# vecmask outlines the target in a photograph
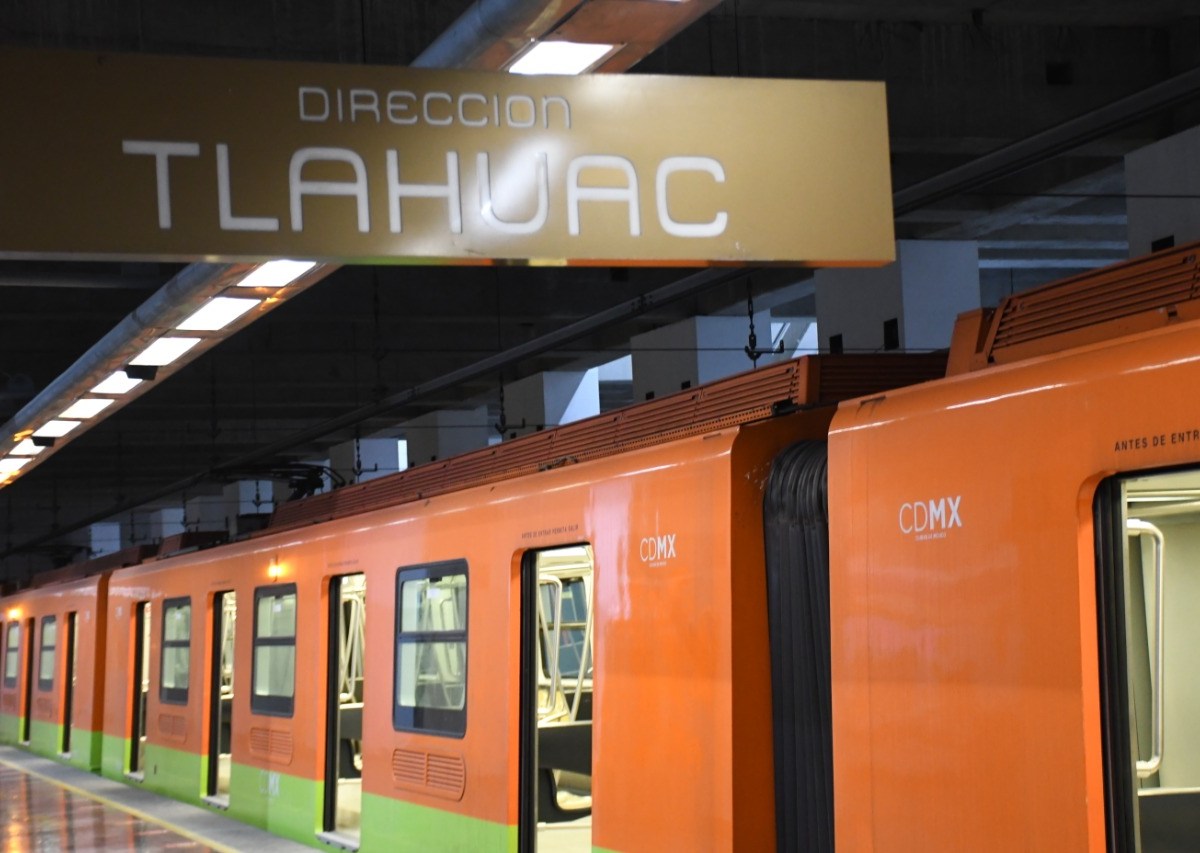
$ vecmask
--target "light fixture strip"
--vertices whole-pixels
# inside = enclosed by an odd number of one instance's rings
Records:
[[[175,328],[181,331],[218,331],[224,328],[262,303],[257,299],[218,296],[209,300]]]
[[[163,337],[154,341],[129,363],[133,365],[164,366],[171,364],[201,342],[201,338],[189,337]]]
[[[79,426],[82,422],[74,420],[70,420],[52,419],[46,423],[32,434],[36,437],[49,438],[58,438],[64,436]]]
[[[238,282],[237,287],[248,287],[279,288],[289,284],[311,270],[316,266],[316,262],[285,259],[280,259],[267,262],[259,266]]]
[[[507,69],[510,73],[530,75],[545,75],[549,74],[576,75],[583,73],[594,67],[616,49],[617,45],[609,44],[581,43],[562,40],[536,42],[524,51]]]
[[[94,398],[84,398],[77,401],[60,414],[60,418],[85,420],[94,417],[114,403],[114,399]]]
[[[126,393],[140,384],[143,380],[128,377],[123,371],[117,371],[91,389],[90,393],[97,394],[121,395]]]

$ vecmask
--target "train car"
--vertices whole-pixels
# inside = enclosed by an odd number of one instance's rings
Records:
[[[0,742],[23,745],[33,751],[91,771],[99,768],[104,679],[101,653],[105,640],[107,572],[22,591],[5,598],[0,613],[0,635],[3,645],[3,671],[0,680]]]
[[[103,773],[216,809],[312,845],[368,850],[833,850],[1139,850],[1149,853],[1192,850],[1200,833],[1200,685],[1190,658],[1199,644],[1200,404],[1190,392],[1200,348],[1200,244],[1012,296],[997,309],[960,317],[943,380],[943,357],[816,357],[780,366],[281,507],[265,532],[237,543],[115,570],[73,605],[71,580],[4,599],[3,736],[56,755],[63,734],[34,735],[34,661],[63,657],[53,627],[37,660],[29,638],[89,599],[105,603]]]
[[[829,440],[830,573],[833,779],[837,845],[840,850],[957,850],[1186,851],[1200,844],[1200,683],[1195,664],[1200,638],[1200,400],[1195,392],[1200,344],[1200,243],[1011,297],[995,311],[960,318],[947,379],[845,404],[833,422]]]
[[[762,497],[776,455],[799,438],[824,438],[836,400],[942,374],[945,356],[812,357],[285,506],[264,533],[234,544],[119,570],[109,579],[103,772],[161,792],[227,810],[230,815],[300,841],[368,850],[546,850],[769,849],[774,843],[773,761]]]

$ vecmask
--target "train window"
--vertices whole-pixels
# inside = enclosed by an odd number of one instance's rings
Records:
[[[256,713],[280,716],[292,716],[294,707],[297,588],[295,584],[284,584],[255,589],[255,608],[254,612],[251,710]]]
[[[190,667],[190,642],[191,612],[190,597],[164,600],[163,609],[163,630],[161,646],[160,687],[160,701],[173,704],[187,704]]]
[[[398,730],[422,731],[460,737],[465,733],[466,713],[467,637],[467,564],[463,559],[402,569],[397,570],[397,583],[394,727]]]
[[[560,620],[557,625],[558,644],[558,674],[562,677],[572,679],[580,676],[580,665],[585,656],[585,648],[588,644],[587,625],[588,604],[585,577],[561,578],[552,583],[539,583],[542,614],[559,614]],[[541,648],[541,665],[544,676],[551,677],[550,665],[554,658],[552,651],[546,644],[551,641],[554,631],[540,630],[539,637]],[[592,677],[592,661],[588,658],[583,676],[586,680]]]
[[[5,657],[3,679],[3,686],[11,689],[17,685],[19,668],[19,650],[20,628],[19,622],[13,621],[8,624],[5,642]]]
[[[47,616],[42,618],[37,686],[40,691],[48,691],[52,689],[54,676],[57,629],[56,618],[52,616]]]

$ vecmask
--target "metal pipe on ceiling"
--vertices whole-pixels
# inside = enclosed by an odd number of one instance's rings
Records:
[[[409,66],[420,68],[442,68],[467,67],[476,60],[490,47],[503,40],[516,41],[535,38],[552,29],[554,24],[580,3],[560,0],[476,0],[456,21],[432,42]]]
[[[984,155],[960,166],[895,192],[893,197],[894,217],[900,217],[940,200],[981,186],[1011,175],[1194,99],[1200,96],[1200,68],[1195,68]]]
[[[161,286],[162,277],[107,275],[90,275],[81,273],[74,275],[58,274],[54,275],[36,274],[10,274],[0,275],[0,288],[74,289],[81,290],[151,290]]]
[[[180,271],[112,329],[14,415],[0,430],[0,439],[8,439],[14,430],[57,415],[60,410],[99,381],[98,374],[122,369],[130,357],[159,335],[164,327],[168,328],[186,316],[208,297],[215,288],[223,287],[235,267],[228,264],[193,264]],[[236,268],[244,271],[245,265]]]

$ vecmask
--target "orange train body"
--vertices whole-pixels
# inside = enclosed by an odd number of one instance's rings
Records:
[[[280,508],[270,528],[245,540],[44,586],[4,599],[5,667],[11,626],[21,664],[29,619],[91,606],[102,629],[89,649],[97,679],[77,682],[74,716],[103,713],[103,772],[185,799],[215,803],[233,815],[306,842],[376,849],[538,849],[547,815],[557,815],[587,850],[757,850],[777,849],[906,850],[1169,850],[1196,825],[1200,767],[1200,713],[1178,650],[1192,641],[1176,608],[1191,605],[1188,569],[1178,557],[1193,534],[1189,495],[1200,496],[1200,402],[1179,390],[1195,385],[1200,329],[1184,279],[1196,277],[1195,246],[1085,278],[1072,279],[961,320],[945,379],[938,358],[810,358]],[[791,640],[779,640],[778,574],[807,584],[796,565],[777,566],[764,504],[778,461],[803,442],[828,448],[828,473],[813,475],[829,505],[783,526],[816,530],[812,594],[830,622],[783,610]],[[5,738],[17,740],[26,687],[22,663],[1,694]],[[1070,313],[1094,291],[1105,294],[1094,323]],[[236,633],[219,617],[227,593],[236,594]],[[361,624],[362,671],[344,651]],[[815,680],[791,682],[789,671],[810,657]],[[358,622],[346,578],[365,602]],[[149,628],[139,634],[138,607],[148,602]],[[270,682],[289,666],[285,692]]]

